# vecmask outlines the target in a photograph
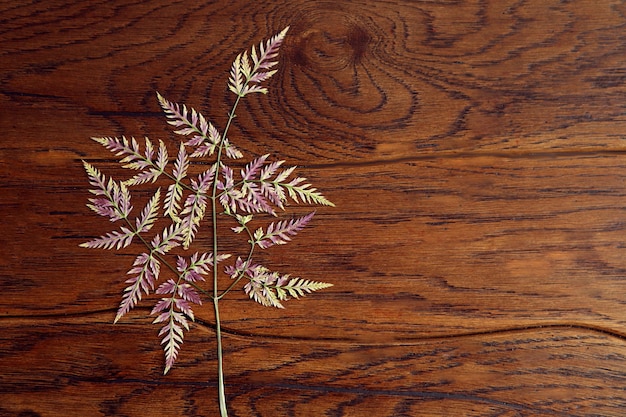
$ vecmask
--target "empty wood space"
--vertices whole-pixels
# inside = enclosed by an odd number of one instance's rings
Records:
[[[229,71],[235,56],[290,26],[266,94],[251,94],[241,100],[227,138],[245,155],[236,172],[253,158],[269,153],[268,161],[284,160],[336,205],[315,207],[315,217],[290,243],[255,252],[255,261],[283,274],[332,283],[332,287],[284,303],[285,309],[265,307],[251,300],[240,285],[220,301],[226,396],[230,416],[621,416],[626,415],[626,2],[619,0],[247,1],[95,0],[13,1],[0,4],[0,417],[219,416],[215,315],[210,299],[196,309],[173,369],[163,376],[165,359],[151,309],[159,294],[144,295],[138,306],[113,324],[134,258],[145,249],[139,242],[121,250],[85,249],[78,245],[118,227],[85,206],[91,195],[83,159],[118,181],[128,176],[114,155],[89,138],[105,136],[163,140],[172,167],[181,139],[167,123],[155,93],[199,111],[220,130],[224,128],[236,96],[228,90]],[[234,255],[246,249],[245,237],[231,233],[227,219],[218,216],[221,243]],[[211,252],[210,215],[202,222],[191,252]],[[290,220],[312,209],[291,202],[276,220]],[[155,185],[139,186],[133,213],[139,214]],[[220,289],[231,283],[220,269]],[[158,283],[174,276],[164,267]]]

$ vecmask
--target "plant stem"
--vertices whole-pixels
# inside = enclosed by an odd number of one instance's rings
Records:
[[[214,179],[211,198],[212,212],[213,252],[213,298],[216,326],[217,352],[218,366],[218,395],[221,417],[228,417],[225,394],[223,363],[223,355],[221,331],[221,322],[219,310],[218,268],[217,270],[218,250],[217,217],[216,207],[217,193],[217,185],[219,174],[219,168],[221,161],[222,153],[229,128],[235,116],[235,111],[242,96],[238,96],[229,115],[228,121],[224,129],[216,157],[217,171]]]
[[[219,301],[216,297],[213,300],[216,322],[217,351],[218,369],[218,395],[220,411],[220,417],[228,417],[225,394],[224,382],[223,361],[223,357],[221,335],[221,329],[219,309]]]

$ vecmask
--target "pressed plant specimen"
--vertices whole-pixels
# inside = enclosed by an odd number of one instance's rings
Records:
[[[146,137],[143,146],[133,137],[96,137],[92,138],[120,158],[121,166],[136,172],[129,179],[118,181],[106,176],[89,162],[83,161],[93,196],[86,205],[99,215],[121,223],[120,228],[80,245],[87,248],[122,249],[136,243],[142,248],[131,266],[114,322],[118,321],[146,295],[157,294],[157,299],[152,309],[153,322],[161,326],[159,333],[165,357],[164,374],[172,368],[194,316],[193,306],[212,301],[215,317],[218,371],[218,398],[221,417],[227,416],[224,382],[221,323],[219,303],[232,289],[241,285],[250,298],[265,306],[283,308],[283,302],[332,285],[279,273],[255,262],[255,251],[286,243],[309,223],[315,212],[298,217],[276,219],[289,203],[330,206],[334,205],[302,177],[295,175],[295,167],[285,167],[283,160],[269,161],[269,155],[258,156],[246,164],[240,162],[244,155],[230,140],[227,134],[235,118],[238,103],[249,94],[268,92],[265,82],[276,73],[278,53],[288,28],[268,40],[238,55],[232,64],[228,85],[235,98],[225,126],[221,131],[195,109],[171,102],[157,92],[157,98],[168,122],[182,138],[175,157],[171,158],[167,147],[161,139],[156,143]],[[231,220],[232,232],[247,237],[247,250],[237,256],[220,251],[218,225],[223,219]],[[130,190],[137,186],[144,192],[152,183],[151,196],[138,214],[133,214]],[[208,250],[191,250],[196,236],[201,227],[208,227],[212,233]],[[220,280],[230,279],[227,285],[219,285]],[[240,166],[238,176],[233,166]]]

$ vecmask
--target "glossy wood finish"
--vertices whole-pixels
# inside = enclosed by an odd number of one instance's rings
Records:
[[[146,302],[114,326],[112,322],[135,248],[119,253],[81,249],[78,244],[109,229],[108,221],[94,217],[86,206],[88,184],[80,160],[87,159],[114,175],[121,174],[110,155],[88,137],[108,135],[163,138],[174,154],[177,139],[160,112],[154,91],[196,108],[221,127],[234,98],[226,89],[229,67],[237,53],[290,25],[278,72],[267,96],[245,98],[230,136],[248,156],[268,153],[294,164],[338,206],[319,209],[311,225],[288,245],[263,252],[261,260],[282,272],[334,283],[332,288],[286,304],[286,310],[262,308],[237,290],[222,302],[227,393],[231,416],[519,416],[523,415],[618,416],[626,415],[626,247],[626,4],[622,1],[268,1],[264,2],[78,1],[3,2],[0,6],[0,209],[2,224],[0,244],[0,416],[217,416],[214,318],[210,306],[200,308],[173,371],[162,377],[163,356]],[[211,245],[206,234],[197,243]]]

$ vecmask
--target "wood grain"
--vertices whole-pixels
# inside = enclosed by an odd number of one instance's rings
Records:
[[[617,0],[370,1],[98,1],[4,2],[0,10],[0,242],[0,417],[71,416],[216,415],[214,314],[209,307],[199,309],[176,368],[166,377],[156,329],[149,321],[150,300],[115,326],[111,324],[136,247],[116,253],[81,249],[78,244],[109,230],[110,223],[94,217],[85,204],[90,193],[80,160],[89,160],[113,176],[123,175],[111,156],[88,138],[107,134],[164,139],[173,154],[178,141],[160,112],[154,91],[199,110],[222,128],[233,99],[226,89],[229,66],[238,52],[290,25],[278,74],[271,80],[269,95],[245,98],[230,137],[248,157],[266,153],[294,164],[338,206],[319,209],[310,226],[290,244],[263,252],[258,259],[282,272],[334,283],[332,288],[287,305],[287,310],[266,309],[249,301],[239,290],[223,301],[228,399],[232,416],[426,416],[430,415],[517,416],[525,415],[621,416],[626,408],[623,390],[626,358],[626,262],[623,255],[626,224],[626,3]],[[232,252],[243,247],[237,238],[227,234],[221,242]],[[198,238],[200,247],[211,245],[207,232]],[[288,215],[305,211],[291,206]]]
[[[595,415],[618,416],[625,401],[623,386],[626,353],[623,340],[601,333],[566,326],[460,337],[437,338],[411,343],[354,344],[342,342],[233,336],[226,337],[229,400],[233,414],[256,416],[295,415],[364,415],[374,413],[384,416],[456,414],[471,415]],[[76,415],[120,416],[178,415],[185,416],[203,415],[215,407],[216,387],[211,381],[214,370],[213,333],[200,325],[195,325],[189,341],[189,350],[183,354],[174,373],[162,378],[160,353],[145,344],[138,349],[136,339],[150,339],[152,334],[143,323],[128,324],[112,328],[101,314],[57,320],[54,328],[43,322],[25,329],[19,320],[3,327],[4,345],[0,351],[1,389],[14,394],[3,398],[2,411],[5,415],[64,416],[69,406]],[[13,363],[29,362],[32,374],[16,371]],[[25,404],[23,399],[34,394],[43,400]],[[73,346],[71,356],[66,355],[67,346]]]

